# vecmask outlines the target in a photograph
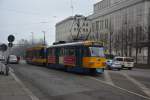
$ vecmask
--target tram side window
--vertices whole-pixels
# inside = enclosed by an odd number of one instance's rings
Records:
[[[65,48],[64,51],[64,55],[67,56],[68,54],[68,49]]]
[[[34,55],[33,51],[30,52],[31,58],[35,57],[34,56]]]
[[[44,49],[43,47],[40,51],[40,57],[43,58],[44,58]]]
[[[51,56],[52,54],[52,49],[49,49],[48,51],[48,55]]]
[[[60,48],[59,55],[60,56],[64,56],[64,48]]]
[[[75,56],[75,49],[73,48],[68,48],[66,49],[65,50],[65,55],[68,56]]]
[[[49,56],[54,56],[55,54],[55,50],[53,49],[49,49]]]
[[[34,59],[36,56],[36,51],[34,50],[32,51],[33,57]]]
[[[39,50],[36,50],[35,53],[35,57],[37,58],[41,58]]]
[[[69,55],[71,56],[75,56],[75,50],[76,49],[72,48],[68,50]]]
[[[32,52],[33,55],[32,56],[34,59],[36,56],[36,51],[34,49]]]
[[[90,54],[89,53],[89,49],[88,48],[84,48],[83,51],[83,55],[84,57],[88,57]]]

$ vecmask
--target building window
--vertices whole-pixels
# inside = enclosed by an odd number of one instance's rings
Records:
[[[86,29],[86,32],[88,32],[88,29]]]
[[[88,23],[86,25],[88,28]]]
[[[142,48],[139,48],[139,53],[142,53]]]
[[[85,32],[85,28],[83,28],[83,32]]]
[[[98,33],[99,29],[99,21],[96,21],[96,30]]]
[[[102,27],[102,31],[104,27],[104,23],[103,19],[101,23],[102,23],[101,29]]]
[[[105,28],[108,29],[108,19],[105,19]]]
[[[74,28],[74,31],[76,31],[76,28]]]
[[[85,26],[85,23],[83,23],[83,26]]]
[[[100,30],[103,30],[104,26],[104,21],[102,19],[100,22]]]
[[[94,23],[92,23],[92,32],[94,32]]]

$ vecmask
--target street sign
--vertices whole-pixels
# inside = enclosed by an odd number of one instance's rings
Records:
[[[13,43],[8,43],[8,47],[13,47]]]
[[[15,39],[14,35],[9,35],[8,38],[8,42],[13,42]]]
[[[0,50],[4,52],[5,51],[7,50],[7,45],[6,44],[2,44],[1,46],[0,44]]]

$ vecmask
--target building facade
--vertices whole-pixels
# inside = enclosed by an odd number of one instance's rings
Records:
[[[90,32],[90,26],[91,28],[90,24],[90,20],[88,20],[85,16],[79,15],[74,15],[76,16],[72,16],[67,18],[60,22],[56,24],[56,42],[63,41],[73,41],[74,39],[85,38],[86,38],[86,37]]]
[[[91,20],[91,28],[92,30],[90,38],[95,40],[102,41],[109,52],[110,53],[115,55],[126,56],[131,56],[135,58],[137,63],[143,63],[145,64],[150,63],[150,53],[150,27],[150,0],[102,0],[94,5],[94,13],[87,18]]]

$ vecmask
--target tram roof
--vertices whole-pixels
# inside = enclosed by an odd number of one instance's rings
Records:
[[[26,50],[30,50],[28,51],[32,50],[38,50],[42,48],[46,48],[46,46],[41,45],[37,46],[31,47]]]
[[[82,42],[77,42],[67,43],[54,45],[49,46],[49,48],[54,47],[60,47],[73,46],[88,46],[92,45],[103,46],[99,44],[101,43],[94,41],[84,41]]]

